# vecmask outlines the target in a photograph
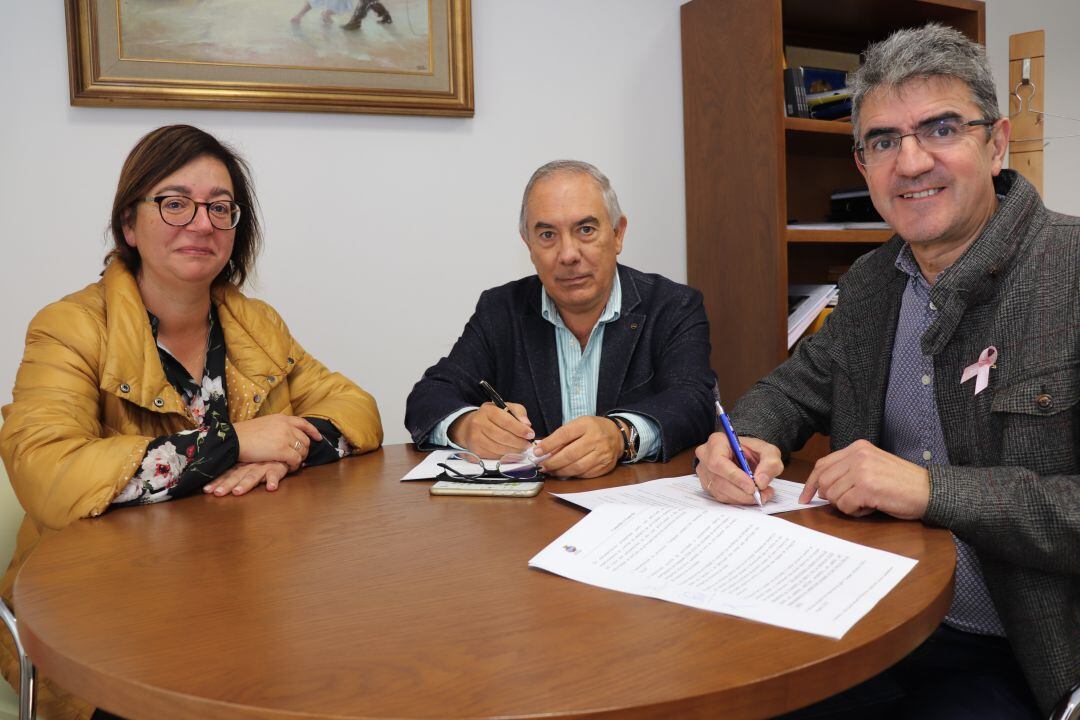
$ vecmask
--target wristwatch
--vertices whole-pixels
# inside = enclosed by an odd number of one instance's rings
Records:
[[[615,423],[623,439],[623,452],[619,459],[620,462],[631,462],[635,460],[638,454],[640,438],[634,425],[623,418],[612,416],[606,416]]]

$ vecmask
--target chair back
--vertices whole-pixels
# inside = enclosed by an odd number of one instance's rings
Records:
[[[0,574],[6,571],[14,551],[17,532],[24,516],[24,512],[13,491],[3,463],[0,463]],[[18,720],[20,716],[20,706],[19,697],[4,681],[0,679],[0,720]],[[34,717],[32,710],[28,708],[29,712],[25,713],[26,717]],[[8,632],[4,626],[0,624],[0,632]]]
[[[1076,720],[1080,719],[1080,682],[1078,682],[1060,701],[1051,713],[1050,720]]]

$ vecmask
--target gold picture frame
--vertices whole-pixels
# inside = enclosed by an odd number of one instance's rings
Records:
[[[165,107],[454,116],[474,115],[470,0],[227,0],[208,4],[200,0],[66,0],[71,105],[105,107]]]

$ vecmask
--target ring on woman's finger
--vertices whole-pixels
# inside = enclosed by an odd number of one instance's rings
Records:
[[[297,452],[301,452],[303,448],[303,444],[300,440],[296,440],[292,446]]]

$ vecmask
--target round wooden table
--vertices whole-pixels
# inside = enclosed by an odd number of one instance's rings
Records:
[[[583,511],[543,493],[532,499],[429,496],[429,482],[397,482],[423,456],[407,446],[393,446],[288,478],[277,492],[222,499],[197,497],[150,507],[125,509],[75,523],[39,547],[19,574],[13,597],[25,645],[41,672],[88,701],[127,718],[180,719],[321,718],[764,717],[802,706],[858,683],[900,659],[932,632],[949,607],[955,558],[951,537],[943,530],[882,517],[850,519],[827,507],[787,514],[784,518],[830,534],[918,559],[916,568],[839,642],[643,597],[608,591],[528,568],[526,561],[582,517]],[[584,490],[689,473],[689,451],[670,463],[623,467],[603,479],[547,482],[547,492]]]

